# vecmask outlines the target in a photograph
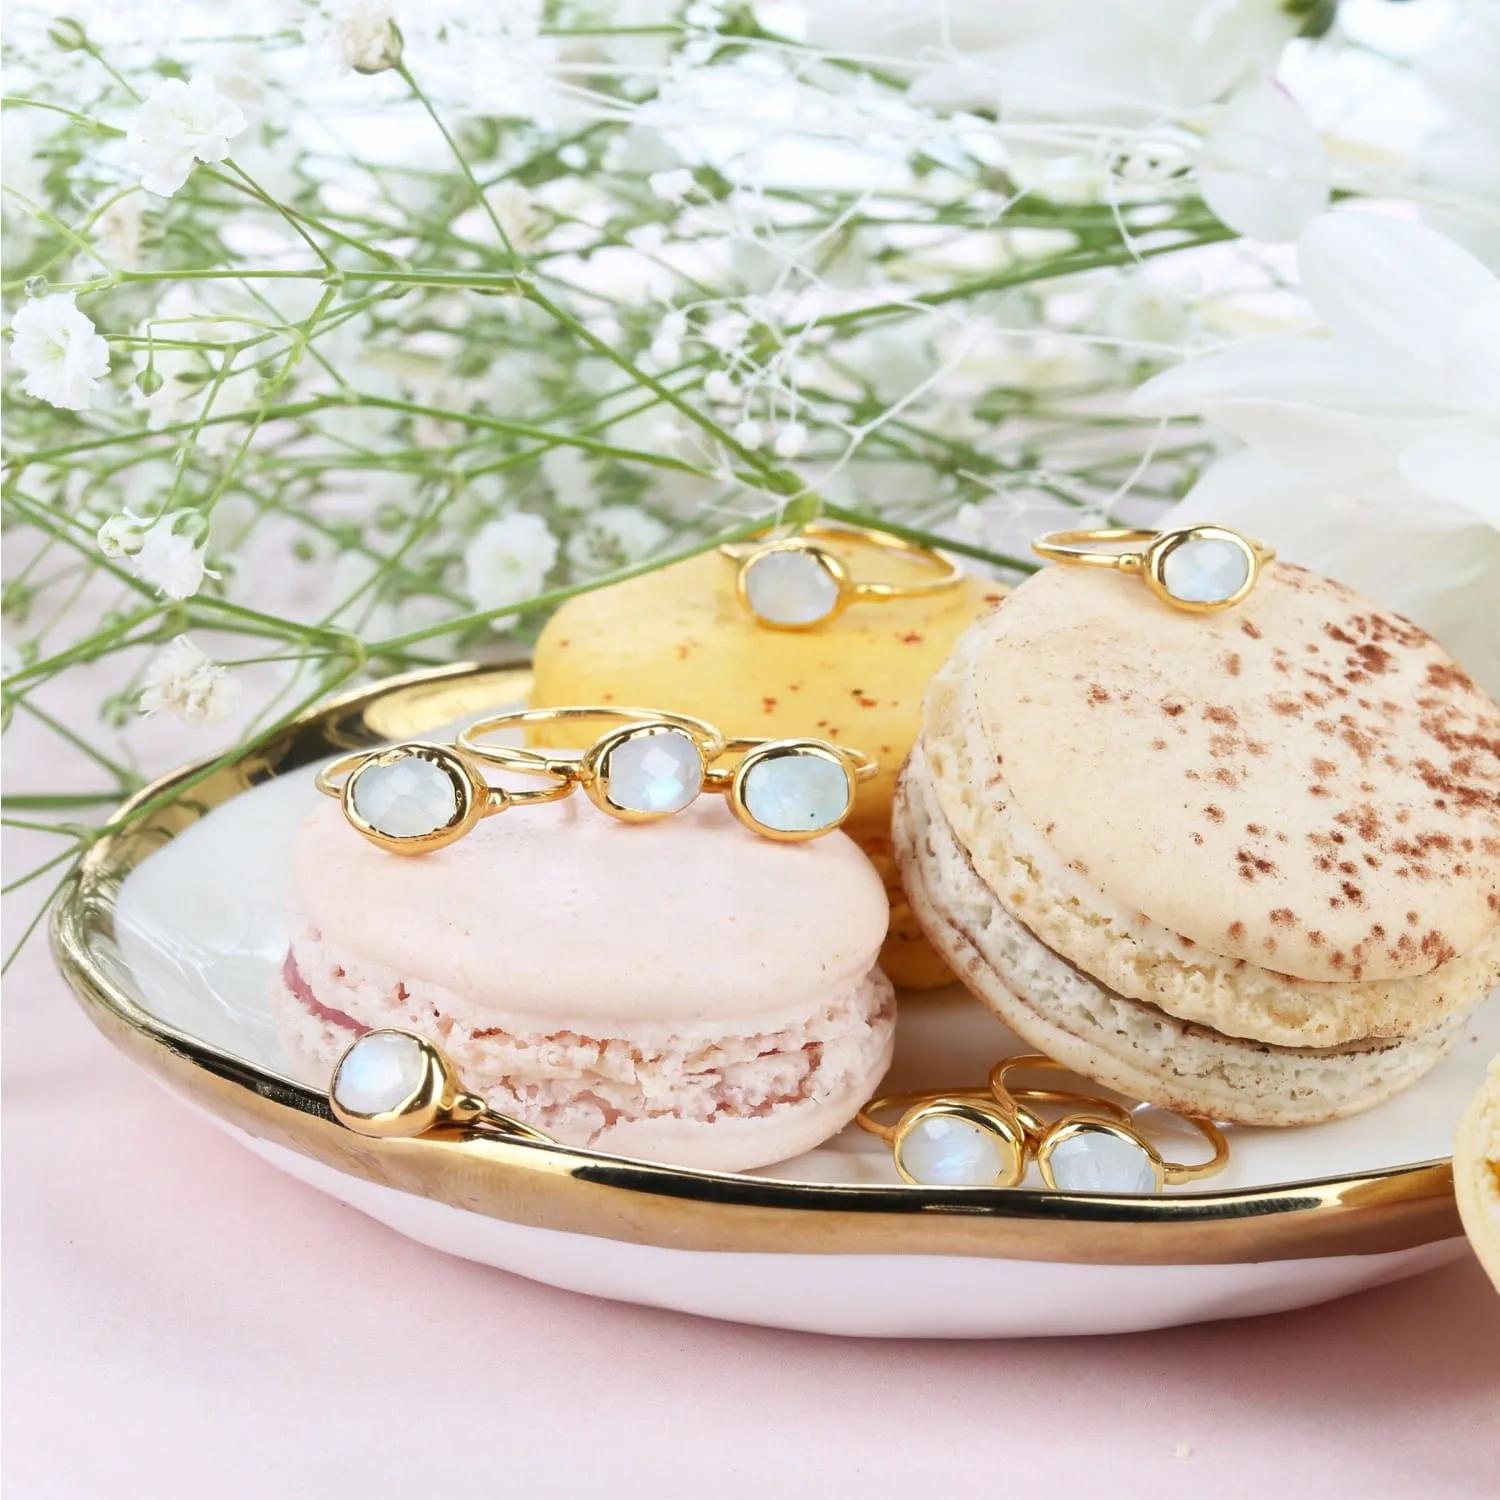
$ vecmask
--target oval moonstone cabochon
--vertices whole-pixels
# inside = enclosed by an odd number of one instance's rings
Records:
[[[411,1036],[393,1031],[374,1031],[358,1039],[343,1057],[329,1090],[340,1107],[353,1114],[370,1116],[390,1113],[399,1109],[421,1086],[426,1075],[427,1058],[420,1044]]]
[[[744,577],[745,596],[756,615],[773,624],[789,626],[807,626],[827,618],[837,608],[840,592],[838,581],[813,553],[798,548],[767,552],[752,559],[746,566]]]
[[[1006,1154],[999,1138],[969,1120],[954,1116],[932,1115],[915,1122],[901,1139],[898,1146],[900,1163],[910,1177],[921,1183],[937,1186],[967,1185],[992,1186],[1007,1168]]]
[[[1162,579],[1168,592],[1175,598],[1192,603],[1222,603],[1230,599],[1243,588],[1249,577],[1251,560],[1243,548],[1230,541],[1214,537],[1193,537],[1170,549],[1162,563]]]
[[[752,817],[767,828],[785,833],[809,833],[833,828],[847,815],[854,793],[850,777],[843,765],[826,755],[795,751],[786,754],[768,756],[747,768],[741,788],[741,799]]]
[[[422,837],[450,826],[459,813],[458,791],[447,771],[424,756],[408,753],[386,763],[369,761],[354,773],[349,795],[355,813],[378,832],[392,838]]]
[[[1145,1150],[1137,1144],[1110,1132],[1090,1130],[1080,1132],[1056,1143],[1049,1150],[1048,1161],[1057,1189],[1064,1191],[1095,1193],[1154,1195],[1158,1187],[1155,1167]]]
[[[604,771],[608,784],[608,801],[617,807],[631,811],[658,814],[677,812],[692,803],[701,791],[705,769],[701,752],[690,736],[674,729],[624,739],[609,751]]]

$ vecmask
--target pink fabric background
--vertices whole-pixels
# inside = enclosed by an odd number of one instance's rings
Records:
[[[153,1085],[92,1031],[37,940],[6,977],[4,1003],[4,1449],[0,1469],[8,1500],[280,1496],[380,1500],[457,1493],[533,1500],[601,1494],[612,1500],[765,1500],[769,1497],[1107,1496],[1396,1500],[1480,1500],[1500,1494],[1500,1303],[1473,1259],[1424,1277],[1298,1314],[1125,1337],[1001,1343],[863,1342],[745,1328],[587,1299],[430,1252],[274,1171]],[[8,880],[57,847],[39,835],[16,835],[5,850]],[[5,903],[9,943],[29,912],[26,891]]]

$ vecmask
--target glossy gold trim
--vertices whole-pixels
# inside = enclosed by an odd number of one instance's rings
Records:
[[[326,1093],[305,1087],[179,1031],[145,1012],[111,976],[103,945],[113,937],[114,901],[121,882],[136,864],[213,807],[260,781],[335,754],[432,732],[440,724],[525,696],[528,675],[513,668],[461,666],[401,677],[339,698],[298,718],[281,736],[189,787],[185,784],[203,763],[169,774],[136,796],[135,806],[179,786],[181,794],[137,824],[98,841],[60,897],[51,932],[62,970],[96,1027],[123,1052],[171,1088],[238,1129],[367,1180],[511,1222],[658,1246],[702,1251],[954,1255],[1074,1263],[1129,1264],[1233,1263],[1395,1251],[1459,1235],[1450,1161],[1442,1160],[1358,1175],[1253,1189],[1142,1198],[1085,1197],[1019,1189],[943,1189],[907,1186],[833,1186],[691,1171],[462,1130],[409,1140],[357,1135],[334,1120]]]

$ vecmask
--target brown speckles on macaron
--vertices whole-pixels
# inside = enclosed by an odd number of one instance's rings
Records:
[[[1225,814],[1222,808],[1211,803],[1203,809],[1204,816],[1210,821],[1217,824],[1222,824],[1225,820]]]

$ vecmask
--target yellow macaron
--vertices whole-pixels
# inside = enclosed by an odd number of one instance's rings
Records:
[[[538,708],[591,703],[642,705],[695,714],[732,736],[819,737],[862,750],[879,761],[879,774],[861,786],[846,829],[878,867],[892,901],[892,923],[881,964],[899,986],[921,988],[942,984],[951,977],[914,922],[895,871],[889,823],[898,771],[918,732],[924,688],[966,627],[1002,597],[1004,589],[990,580],[968,576],[941,592],[878,603],[857,603],[819,629],[802,632],[771,630],[757,624],[735,597],[736,564],[715,550],[564,602],[537,642],[531,703]],[[918,583],[931,575],[920,559],[884,553],[872,564],[869,548],[835,542],[829,546],[856,578],[878,565],[881,580]],[[569,742],[559,726],[548,726],[549,743],[581,745],[591,736],[587,725]]]

